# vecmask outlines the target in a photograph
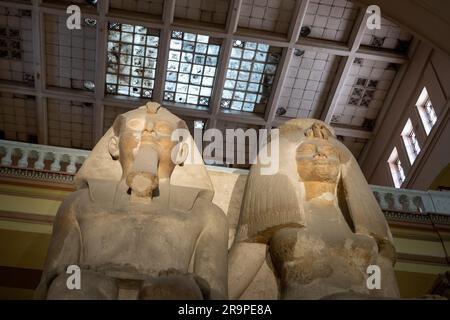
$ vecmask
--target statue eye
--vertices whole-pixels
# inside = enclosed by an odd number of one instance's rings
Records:
[[[159,123],[156,123],[154,131],[155,130],[158,134],[165,135],[169,135],[172,133],[173,129],[171,125],[165,122],[158,122]]]
[[[321,148],[321,152],[325,153],[328,156],[338,157],[338,153],[336,149],[334,147],[328,146],[330,147],[323,147]]]
[[[142,119],[132,119],[128,121],[127,122],[127,127],[133,130],[134,130],[138,131],[143,130],[144,126],[144,120]]]
[[[302,144],[297,150],[298,153],[307,155],[315,153],[316,149],[316,146],[313,144]]]

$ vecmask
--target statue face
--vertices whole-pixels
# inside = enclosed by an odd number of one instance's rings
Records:
[[[315,139],[309,139],[300,145],[296,150],[297,170],[300,177],[303,181],[312,181],[337,183],[340,170],[340,163],[338,149],[327,140],[313,138]]]
[[[111,155],[118,158],[121,164],[123,171],[123,177],[130,188],[140,196],[146,196],[157,187],[159,178],[169,178],[176,164],[172,160],[172,151],[178,142],[170,140],[172,133],[177,127],[177,123],[172,122],[156,114],[139,113],[134,115],[130,115],[122,119],[120,126],[120,132],[119,137],[113,137],[109,145]]]

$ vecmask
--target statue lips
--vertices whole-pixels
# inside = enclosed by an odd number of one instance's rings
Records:
[[[151,196],[153,191],[158,187],[159,181],[158,176],[152,174],[147,172],[133,172],[128,175],[126,180],[127,184],[131,189],[134,194],[140,197],[144,197]]]
[[[134,159],[131,172],[127,175],[126,182],[136,196],[142,197],[151,196],[153,191],[158,187],[158,166],[159,160],[158,153],[155,149],[156,145],[149,139],[142,142]]]

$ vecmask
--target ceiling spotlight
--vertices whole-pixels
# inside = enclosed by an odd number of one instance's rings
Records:
[[[309,26],[305,26],[301,28],[300,34],[302,37],[306,37],[310,35],[311,31],[311,28]]]
[[[299,57],[303,56],[305,52],[304,50],[296,49],[295,48],[294,55],[298,57]]]
[[[97,1],[98,0],[85,0],[87,4],[92,5],[96,5]]]
[[[281,107],[277,109],[276,113],[278,116],[282,116],[282,115],[286,114],[287,110],[285,108]]]

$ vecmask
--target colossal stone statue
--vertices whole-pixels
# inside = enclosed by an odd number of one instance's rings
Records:
[[[279,172],[274,175],[261,175],[261,164],[253,164],[248,178],[235,241],[229,253],[229,288],[230,298],[237,299],[249,288],[264,264],[270,274],[275,276],[278,299],[289,299],[399,297],[393,269],[395,253],[391,234],[386,221],[356,161],[348,149],[336,139],[332,129],[323,122],[311,119],[296,119],[288,122],[281,127],[279,133]],[[378,265],[381,271],[381,289],[370,290],[367,283],[369,265]],[[246,294],[251,298],[259,298],[258,294]],[[263,284],[269,282],[269,278],[264,276]]]
[[[205,167],[190,135],[184,141],[172,141],[171,136],[175,129],[188,129],[183,121],[155,103],[148,103],[147,105],[118,116],[113,125],[95,147],[76,177],[77,191],[70,195],[62,204],[55,219],[53,233],[41,282],[36,292],[37,298],[58,299],[116,299],[120,298],[149,299],[214,299],[227,297],[227,256],[228,226],[226,217],[220,209],[212,203],[213,188]],[[65,269],[70,265],[78,265],[81,271],[81,289],[70,290],[66,284],[68,276]]]

